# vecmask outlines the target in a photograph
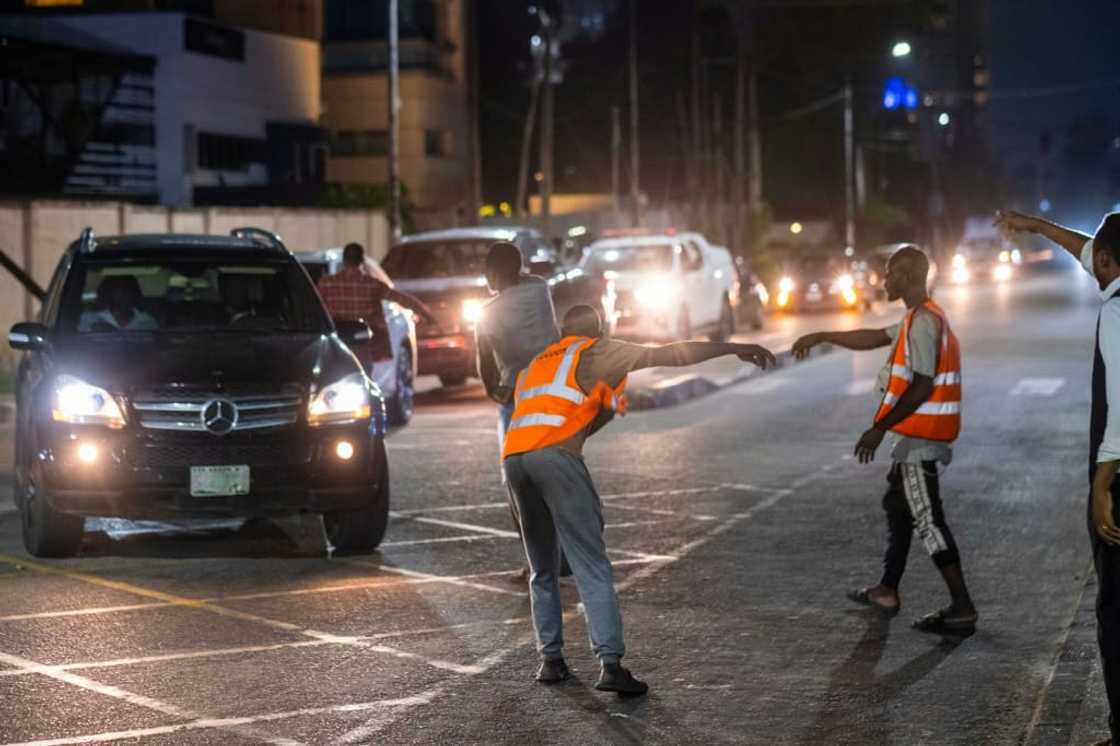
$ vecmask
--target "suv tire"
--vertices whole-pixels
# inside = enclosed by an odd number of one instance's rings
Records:
[[[37,488],[37,480],[33,475],[29,475],[23,490],[22,498],[19,502],[23,543],[27,551],[32,555],[38,557],[67,557],[77,555],[80,549],[84,533],[84,517],[57,512],[51,507],[46,494]]]
[[[439,374],[439,379],[442,386],[448,388],[457,387],[462,385],[466,382],[468,375],[464,372],[455,372],[453,373],[443,373]]]
[[[373,444],[373,476],[377,476],[377,482],[370,491],[369,501],[365,507],[352,510],[336,511],[323,514],[323,523],[329,540],[339,554],[357,554],[368,553],[377,547],[383,539],[387,528],[390,498],[389,472],[384,442],[378,437]]]

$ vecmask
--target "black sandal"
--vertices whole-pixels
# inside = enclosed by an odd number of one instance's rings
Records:
[[[874,608],[884,615],[892,617],[898,614],[900,609],[900,605],[896,605],[890,606],[874,600],[870,595],[870,588],[861,588],[861,589],[850,591],[846,594],[848,599],[854,602]]]
[[[915,621],[912,626],[916,630],[929,633],[946,635],[969,636],[975,632],[978,615],[975,611],[970,614],[962,614],[953,611],[951,606],[929,614]]]

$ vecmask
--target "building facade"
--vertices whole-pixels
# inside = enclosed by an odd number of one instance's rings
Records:
[[[400,0],[399,46],[400,86],[400,175],[419,222],[443,222],[473,214],[472,178],[473,168],[470,29],[468,0]],[[323,124],[333,133],[326,179],[333,183],[364,185],[386,184],[388,177],[388,0],[325,0],[323,51]]]
[[[0,34],[14,43],[36,50],[41,58],[52,52],[72,62],[48,74],[5,64],[5,128],[0,153],[16,158],[21,154],[3,151],[17,130],[24,141],[58,141],[56,167],[62,169],[53,190],[64,196],[111,196],[175,206],[202,204],[263,204],[292,201],[302,185],[321,184],[326,174],[327,133],[320,129],[320,47],[316,40],[229,26],[184,13],[143,13],[0,17]],[[101,77],[88,76],[82,59],[96,60]],[[16,75],[35,76],[33,89],[21,84]],[[68,81],[66,67],[78,72],[78,85]]]

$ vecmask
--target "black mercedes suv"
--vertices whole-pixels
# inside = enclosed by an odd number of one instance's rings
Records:
[[[25,351],[18,368],[15,491],[26,549],[35,556],[70,556],[80,550],[85,515],[138,519],[264,517],[309,512],[322,514],[329,541],[340,551],[363,552],[378,546],[385,532],[389,503],[383,400],[346,344],[370,338],[365,323],[333,324],[307,274],[276,235],[255,229],[237,229],[230,236],[142,235],[96,238],[88,228],[65,252],[45,292],[38,322],[16,324],[8,334],[11,347]]]

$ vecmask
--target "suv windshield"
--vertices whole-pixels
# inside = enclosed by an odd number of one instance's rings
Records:
[[[657,272],[672,271],[674,248],[669,244],[646,244],[644,245],[623,245],[597,248],[590,251],[585,261],[585,271],[600,273],[608,270],[634,272]]]
[[[493,240],[456,240],[412,242],[393,246],[381,264],[385,272],[395,279],[415,279],[466,276],[482,276],[485,272],[485,260]]]
[[[87,334],[163,330],[186,332],[242,331],[264,333],[321,333],[328,329],[318,297],[301,268],[293,262],[250,260],[240,256],[189,259],[138,257],[127,260],[83,261],[75,264],[65,287],[59,326],[65,332]]]

